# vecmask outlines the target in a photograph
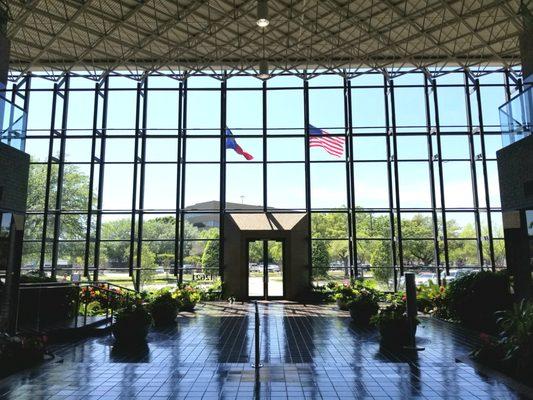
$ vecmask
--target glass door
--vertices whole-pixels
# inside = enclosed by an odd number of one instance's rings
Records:
[[[264,241],[260,240],[248,241],[248,293],[249,297],[254,297],[265,298],[265,280],[264,267],[263,246]]]
[[[267,283],[268,297],[282,298],[284,296],[283,283],[283,243],[280,241],[265,241],[267,244],[267,252],[266,252],[268,261],[267,268]]]
[[[284,296],[283,281],[283,242],[271,240],[256,240],[248,242],[248,294],[250,298],[261,298],[265,299],[274,298],[281,298]]]

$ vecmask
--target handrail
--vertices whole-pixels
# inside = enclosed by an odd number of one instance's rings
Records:
[[[97,285],[100,284],[105,284],[109,286],[113,286],[121,289],[124,290],[132,292],[137,293],[135,290],[124,286],[109,282],[110,281],[90,281],[86,282],[79,282],[79,284],[82,284],[89,283]]]
[[[15,323],[15,330],[18,330],[19,326],[20,304],[21,298],[20,296],[22,291],[38,290],[39,299],[37,303],[37,317],[36,315],[37,330],[41,329],[41,303],[40,299],[42,290],[55,289],[62,289],[69,288],[76,289],[76,295],[74,303],[75,308],[74,315],[74,327],[78,328],[78,320],[80,316],[80,303],[82,295],[81,292],[84,288],[93,288],[107,295],[107,301],[105,313],[105,318],[113,324],[113,319],[115,307],[109,307],[112,297],[121,297],[126,303],[137,297],[138,293],[134,290],[107,282],[102,281],[100,282],[31,282],[19,284],[17,300],[17,313]],[[83,311],[83,326],[87,326],[88,301],[85,301]],[[121,291],[114,289],[115,287]],[[121,300],[118,304],[122,304]]]

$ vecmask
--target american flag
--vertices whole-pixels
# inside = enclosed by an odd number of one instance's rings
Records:
[[[325,151],[334,156],[338,158],[342,157],[344,150],[344,144],[345,142],[344,137],[338,136],[332,136],[326,131],[322,129],[313,126],[309,124],[309,147],[322,147]]]

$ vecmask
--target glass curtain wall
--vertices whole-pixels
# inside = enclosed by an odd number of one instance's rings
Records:
[[[25,77],[28,124],[26,150],[31,156],[28,210],[24,243],[23,269],[68,278],[73,272],[89,279],[112,280],[140,288],[169,281],[210,280],[222,275],[220,237],[224,238],[223,212],[310,212],[309,230],[313,280],[319,284],[359,277],[376,280],[380,286],[393,290],[402,284],[402,273],[414,269],[420,281],[444,278],[447,272],[454,276],[462,270],[505,268],[504,248],[495,153],[501,146],[497,108],[522,87],[511,71],[496,70],[475,76],[465,71],[443,71],[435,76],[424,72],[394,73],[369,72],[347,75],[323,74],[304,81],[300,76],[282,75],[263,81],[246,75],[224,79],[208,76],[191,76],[183,79],[157,74],[139,80],[114,74],[98,82],[74,73],[53,81],[37,74]],[[326,145],[307,145],[318,131]],[[339,146],[333,154],[326,149],[334,142]],[[227,141],[230,133],[238,148]],[[17,90],[17,83],[12,83],[7,90]]]

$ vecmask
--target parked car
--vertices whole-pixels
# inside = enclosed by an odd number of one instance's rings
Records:
[[[462,268],[458,269],[452,269],[449,271],[449,275],[447,275],[443,273],[442,277],[445,282],[449,283],[461,277],[471,273],[479,271],[479,269],[473,268]]]
[[[280,272],[280,267],[278,265],[274,264],[268,264],[268,271],[271,272]]]

